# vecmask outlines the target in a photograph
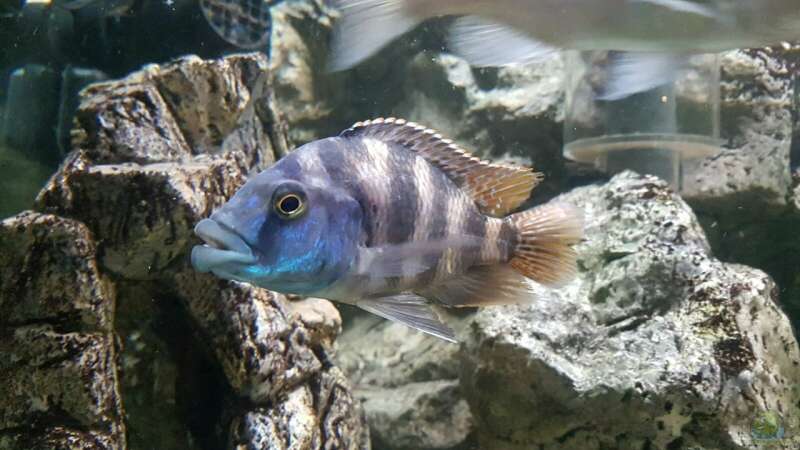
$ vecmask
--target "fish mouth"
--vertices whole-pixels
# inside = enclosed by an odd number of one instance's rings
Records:
[[[233,273],[232,269],[244,267],[256,263],[256,258],[248,244],[238,234],[228,227],[212,219],[202,219],[195,227],[193,232],[206,243],[194,247],[191,256],[191,262],[195,269],[201,272],[218,272]]]

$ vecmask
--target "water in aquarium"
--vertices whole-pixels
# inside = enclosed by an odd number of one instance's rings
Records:
[[[263,449],[490,450],[702,450],[800,449],[800,252],[799,123],[800,9],[794,0],[625,0],[0,0],[0,449],[259,450]]]

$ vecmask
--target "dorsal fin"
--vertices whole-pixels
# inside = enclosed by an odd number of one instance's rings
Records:
[[[511,165],[495,164],[480,159],[463,150],[452,141],[444,138],[433,130],[412,122],[394,118],[380,118],[356,123],[339,135],[343,137],[368,137],[401,145],[416,153],[441,170],[460,187],[470,195],[484,214],[499,217],[505,216],[518,207],[529,197],[531,190],[542,180],[542,174],[533,171],[533,169]]]

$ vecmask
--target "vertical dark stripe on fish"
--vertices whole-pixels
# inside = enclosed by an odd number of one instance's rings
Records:
[[[471,242],[474,240],[478,242],[483,242],[486,237],[486,232],[487,222],[486,217],[477,210],[477,207],[468,207],[464,209],[466,214],[464,226],[464,233]],[[466,251],[462,252],[461,259],[462,267],[468,267],[480,261],[481,245],[477,243],[470,245]]]
[[[348,152],[356,156],[365,153],[363,147],[350,140],[335,138],[331,138],[329,144],[319,150],[319,156],[320,162],[330,178],[333,182],[345,187],[357,202],[361,205],[364,222],[365,231],[368,236],[371,232],[369,226],[374,220],[374,213],[370,210],[367,195],[364,191],[364,187],[359,183],[355,182],[352,172],[351,160],[364,158],[348,158]]]
[[[371,138],[365,139],[354,139],[350,142],[360,142],[359,152],[348,154],[351,159],[351,166],[354,170],[355,182],[360,183],[364,191],[369,209],[369,221],[367,246],[372,247],[385,245],[389,221],[390,187],[391,174],[388,168],[390,157],[390,151],[385,143]]]
[[[517,234],[516,230],[508,220],[503,220],[502,223],[496,245],[498,246],[498,250],[502,262],[507,262],[513,256],[512,253],[513,249],[516,245],[516,238]]]
[[[410,241],[414,233],[415,221],[418,213],[417,202],[419,194],[417,181],[413,169],[415,155],[401,149],[391,147],[388,149],[391,153],[389,161],[389,170],[390,186],[389,197],[391,203],[384,206],[391,209],[387,215],[390,219],[387,228],[386,238],[388,243],[396,244]]]
[[[287,157],[282,159],[278,161],[274,167],[279,170],[286,178],[298,180],[302,179],[303,175],[302,167],[296,158],[291,158]]]

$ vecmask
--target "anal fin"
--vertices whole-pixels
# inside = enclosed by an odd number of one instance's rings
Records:
[[[450,342],[457,343],[454,332],[441,321],[424,298],[413,294],[398,294],[400,295],[359,300],[356,305],[367,311],[390,320],[396,321],[426,333],[440,338]]]
[[[531,303],[534,299],[532,290],[528,280],[512,268],[506,265],[493,265],[491,266],[477,266],[470,269],[464,274],[436,285],[421,293],[447,306],[458,307],[472,307]]]

